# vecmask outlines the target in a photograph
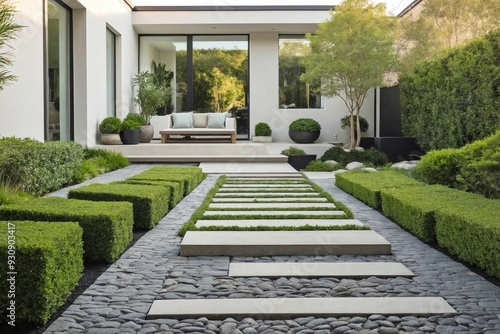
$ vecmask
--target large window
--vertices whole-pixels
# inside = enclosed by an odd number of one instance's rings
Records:
[[[72,140],[71,127],[71,65],[70,49],[71,23],[71,14],[70,9],[64,6],[55,0],[48,0],[47,5],[48,24],[47,28],[48,82],[47,92],[48,100],[48,107],[46,111],[47,129],[47,140]]]
[[[116,116],[116,36],[111,30],[107,29],[106,32],[106,63],[107,91],[107,116]]]
[[[319,90],[319,83],[314,83],[304,82],[300,80],[301,74],[305,73],[305,69],[302,63],[302,59],[310,50],[309,41],[304,36],[286,35],[281,35],[279,39],[279,108],[299,108],[303,109],[316,108],[322,108],[322,99]]]

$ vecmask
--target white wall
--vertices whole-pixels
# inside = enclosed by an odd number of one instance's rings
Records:
[[[346,106],[340,98],[334,98],[324,99],[324,109],[279,109],[278,64],[278,54],[279,48],[278,43],[279,33],[251,33],[250,38],[250,132],[253,137],[255,124],[259,122],[267,122],[273,130],[273,141],[294,143],[288,136],[288,126],[293,120],[304,117],[313,118],[321,124],[322,128],[318,142],[340,142],[347,143],[350,139],[349,129],[341,129],[339,119],[348,114]],[[361,115],[367,119],[370,125],[369,130],[364,136],[373,136],[374,122],[374,96],[373,91],[369,90],[362,109]]]

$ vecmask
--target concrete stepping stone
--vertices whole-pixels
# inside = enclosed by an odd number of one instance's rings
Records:
[[[168,318],[173,319],[196,319],[202,317],[210,319],[225,319],[229,317],[240,320],[249,317],[256,319],[292,319],[311,316],[327,318],[353,315],[365,317],[375,314],[403,316],[403,315],[426,316],[451,313],[457,313],[442,297],[339,297],[337,298],[241,298],[219,299],[195,299],[155,300],[147,314],[146,319]]]
[[[245,227],[267,226],[271,227],[286,226],[296,227],[308,225],[313,226],[343,226],[347,225],[366,226],[358,220],[352,219],[249,219],[247,220],[198,220],[196,223],[196,227],[218,226],[228,227],[232,226]]]
[[[297,255],[310,256],[337,255],[378,255],[391,254],[391,244],[379,234],[372,230],[326,231],[319,231],[188,231],[181,242],[180,251],[180,256],[276,256],[280,255],[287,256]]]
[[[326,210],[309,211],[307,210],[295,210],[293,211],[287,210],[268,211],[264,210],[260,211],[258,210],[236,211],[222,210],[224,211],[210,210],[209,211],[205,211],[204,216],[205,217],[220,215],[227,216],[253,216],[257,215],[262,216],[277,216],[275,215],[284,216],[294,216],[299,215],[305,217],[321,216],[325,215],[332,216],[338,216],[346,214],[344,211]]]
[[[305,183],[301,184],[279,184],[275,183],[269,184],[229,184],[225,183],[221,188],[311,188],[310,185]]]
[[[229,276],[234,277],[262,277],[266,278],[287,277],[324,277],[347,278],[362,278],[374,276],[379,277],[413,277],[415,276],[407,267],[400,263],[390,262],[355,262],[335,263],[313,262],[296,262],[274,263],[230,263],[229,272]]]
[[[312,208],[310,207],[319,208],[334,209],[335,207],[334,203],[327,202],[329,203],[212,203],[209,205],[209,209],[267,209],[288,209],[292,210],[298,208]]]
[[[301,197],[293,197],[269,198],[249,197],[231,198],[220,197],[216,198],[212,198],[212,202],[223,203],[253,203],[251,202],[258,203],[262,203],[285,202],[297,202],[299,201],[311,203],[322,203],[327,202],[327,199],[322,197],[313,198]]]
[[[258,192],[263,190],[266,191],[282,192],[283,191],[297,192],[306,191],[312,191],[313,189],[312,187],[308,186],[303,186],[299,187],[284,188],[276,187],[260,187],[256,188],[250,187],[233,187],[219,188],[219,193],[222,192],[239,192],[237,191],[243,192],[241,191],[250,192]]]
[[[253,197],[257,196],[262,197],[268,197],[272,198],[274,196],[301,197],[307,196],[312,197],[317,197],[321,196],[318,193],[314,192],[255,192],[247,193],[235,192],[237,193],[231,192],[220,192],[216,194],[215,193],[214,197],[231,197],[235,196],[242,197]]]
[[[293,173],[234,173],[226,175],[228,179],[246,179],[244,180],[251,179],[260,179],[258,180],[265,179],[283,179],[290,178],[295,179],[299,178],[300,179],[304,179],[303,175],[301,173],[297,172],[296,173],[292,172]]]

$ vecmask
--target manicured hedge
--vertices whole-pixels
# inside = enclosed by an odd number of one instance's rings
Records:
[[[472,196],[467,196],[467,204],[460,205],[451,205],[437,210],[435,214],[436,222],[436,233],[438,244],[465,262],[475,265],[483,269],[490,275],[500,278],[500,200],[489,200],[476,195],[470,194]]]
[[[386,154],[372,147],[363,151],[353,150],[347,151],[340,147],[333,146],[324,153],[320,160],[324,162],[325,161],[332,160],[337,161],[339,165],[343,167],[350,163],[355,161],[365,163],[365,164],[378,167],[379,166],[383,166],[389,162],[388,158]]]
[[[57,221],[76,221],[83,229],[84,259],[93,262],[107,262],[111,263],[118,259],[132,240],[133,212],[132,204],[127,202],[96,202],[52,197],[34,199],[19,204],[0,206],[0,220],[14,220]]]
[[[335,182],[336,186],[357,198],[373,208],[377,209],[381,209],[381,203],[380,190],[387,188],[413,186],[424,185],[422,183],[395,171],[361,172],[348,172],[337,174],[335,177],[336,181]]]
[[[83,270],[83,261],[82,230],[78,223],[64,222],[44,222],[14,221],[10,222],[0,221],[0,228],[1,232],[0,245],[1,260],[0,268],[0,322],[9,322],[11,300],[15,301],[15,323],[18,327],[20,323],[45,324],[50,317],[65,301],[68,296],[77,284]],[[15,260],[14,267],[9,267],[8,256],[13,254],[13,247],[15,247]],[[13,271],[17,273],[15,277],[15,291],[11,291],[11,275],[7,273]],[[12,299],[8,296],[11,292],[15,294]]]
[[[168,213],[170,198],[170,189],[166,187],[149,185],[127,184],[93,184],[83,187],[72,189],[68,194],[68,198],[70,198],[93,201],[122,202],[130,202],[133,204],[134,218],[134,230],[151,229]]]
[[[418,65],[413,72],[401,75],[399,79],[401,99],[401,118],[403,131],[406,136],[416,137],[420,147],[426,151],[433,149],[456,148],[485,137],[495,132],[500,125],[500,102],[498,89],[500,77],[500,28],[464,46],[452,50],[444,57]]]
[[[0,176],[4,182],[15,186],[19,186],[21,190],[33,195],[42,195],[60,188],[64,185],[72,183],[74,177],[79,170],[82,163],[84,154],[82,146],[73,142],[52,142],[44,143],[29,139],[21,139],[11,137],[7,138],[0,138]]]
[[[184,191],[184,196],[188,194],[197,187],[206,176],[199,167],[175,167],[159,166],[150,169],[134,176],[127,180],[146,180],[150,181],[154,180],[159,181],[173,181],[181,183],[183,187]]]
[[[177,182],[169,181],[147,180],[133,180],[129,179],[125,181],[114,182],[113,184],[130,184],[145,185],[149,185],[162,186],[167,188],[170,192],[170,198],[169,205],[170,209],[174,207],[182,200],[183,196],[184,190],[181,183]]]

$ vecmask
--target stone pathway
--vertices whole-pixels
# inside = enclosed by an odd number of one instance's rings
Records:
[[[318,184],[335,198],[348,206],[358,219],[386,238],[392,245],[392,255],[265,256],[261,257],[180,257],[179,253],[181,238],[177,236],[177,231],[203,200],[217,179],[217,175],[209,175],[206,180],[171,211],[157,226],[143,237],[114,264],[49,327],[46,333],[306,333],[467,333],[500,333],[500,288],[486,281],[463,266],[424,244],[375,211],[335,187],[331,179],[316,180]],[[422,317],[373,314],[369,316],[309,317],[275,320],[259,320],[255,318],[210,320],[205,317],[194,319],[164,319],[146,320],[146,315],[154,299],[183,300],[198,298],[210,299],[239,298],[284,298],[389,297],[442,297],[460,313]],[[373,276],[359,279],[326,277],[285,277],[275,278],[253,277],[233,277],[228,275],[229,263],[269,263],[274,262],[314,263],[377,262],[395,262],[405,264],[416,276],[412,278],[402,277],[382,278]]]

